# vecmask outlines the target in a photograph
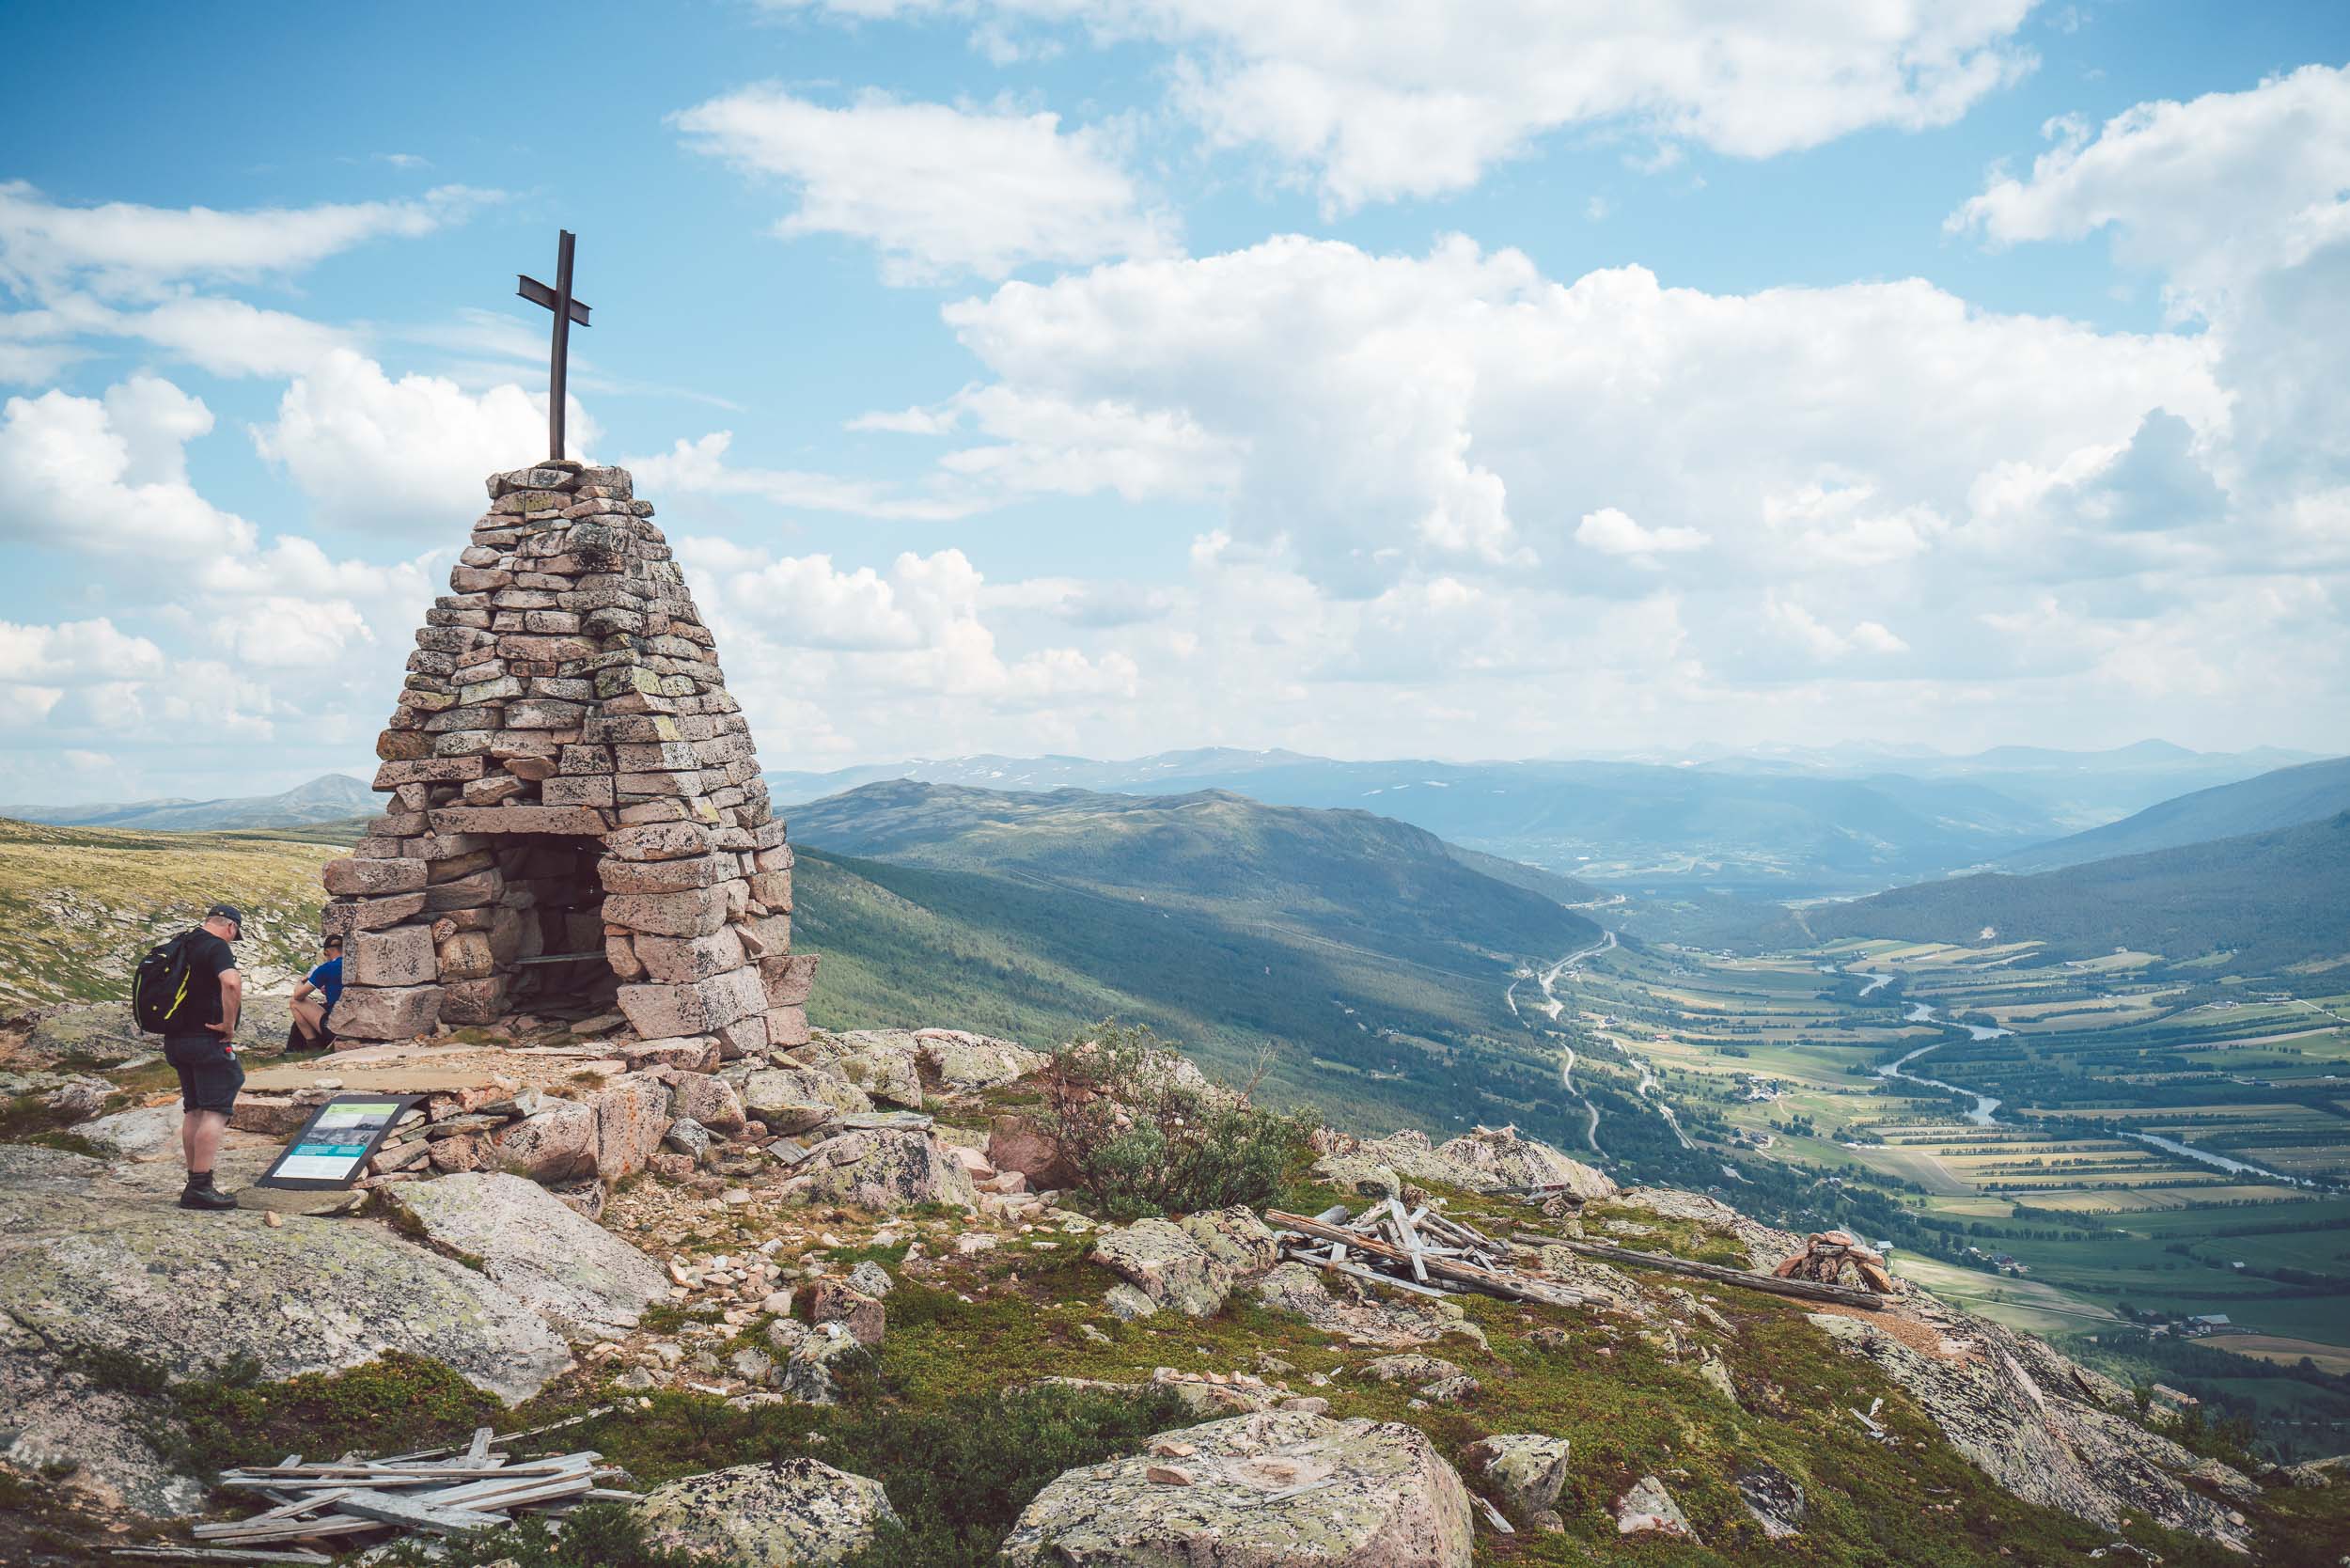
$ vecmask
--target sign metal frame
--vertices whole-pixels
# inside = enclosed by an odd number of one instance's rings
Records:
[[[338,1093],[317,1107],[255,1185],[290,1190],[338,1190],[350,1188],[364,1173],[367,1162],[404,1115],[428,1097],[423,1095]],[[322,1174],[281,1174],[291,1164],[297,1171],[318,1171],[317,1162],[329,1159],[347,1162],[348,1171],[339,1177]]]

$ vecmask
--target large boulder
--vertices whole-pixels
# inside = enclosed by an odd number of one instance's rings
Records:
[[[531,1181],[503,1173],[461,1173],[384,1189],[431,1242],[478,1260],[489,1278],[570,1335],[618,1336],[636,1325],[643,1309],[666,1297],[669,1280],[660,1266]]]
[[[79,1124],[72,1130],[76,1135],[129,1159],[143,1159],[178,1152],[183,1111],[178,1101],[169,1104],[124,1110]]]
[[[886,1213],[929,1202],[976,1210],[979,1198],[968,1169],[949,1155],[947,1147],[927,1126],[863,1128],[847,1131],[812,1146],[784,1184],[784,1194],[804,1201],[832,1200]]]
[[[1193,1317],[1210,1316],[1222,1306],[1230,1285],[1230,1276],[1215,1268],[1205,1249],[1182,1227],[1165,1218],[1148,1218],[1103,1233],[1090,1256],[1092,1262],[1114,1272],[1157,1307],[1168,1307]]]
[[[1615,1500],[1612,1510],[1620,1535],[1654,1533],[1699,1542],[1700,1537],[1675,1500],[1656,1476],[1643,1476]]]
[[[1614,1201],[1621,1205],[1644,1209],[1667,1218],[1690,1220],[1733,1237],[1747,1252],[1751,1268],[1766,1273],[1806,1248],[1805,1237],[1762,1224],[1712,1197],[1678,1189],[1643,1186],[1622,1190]]]
[[[1408,1346],[1435,1342],[1452,1332],[1475,1333],[1457,1306],[1449,1302],[1433,1302],[1426,1308],[1379,1300],[1340,1276],[1339,1292],[1331,1290],[1319,1271],[1293,1260],[1276,1266],[1254,1287],[1259,1300],[1268,1307],[1296,1314],[1316,1329],[1346,1342],[1369,1346]]]
[[[141,1032],[127,1004],[119,1002],[65,1003],[41,1009],[31,1016],[30,1027],[16,1058],[23,1064],[45,1066],[70,1061],[107,1068],[160,1053],[160,1039]]]
[[[670,1082],[670,1112],[673,1118],[689,1119],[714,1133],[732,1137],[745,1127],[745,1110],[734,1087],[723,1079],[699,1073],[681,1072]]]
[[[872,1544],[880,1521],[897,1519],[880,1482],[845,1472],[811,1458],[798,1457],[685,1477],[658,1487],[631,1506],[653,1545],[712,1557],[746,1568],[791,1568],[835,1563]]]
[[[1339,1421],[1299,1412],[1269,1411],[1226,1419],[1165,1434],[1142,1454],[1068,1471],[1052,1482],[1023,1510],[1001,1551],[1004,1562],[1022,1568],[1084,1563],[1096,1568],[1469,1568],[1472,1538],[1468,1497],[1459,1478],[1418,1429],[1398,1423]]]
[[[1039,1118],[1024,1114],[1005,1113],[992,1119],[986,1150],[987,1161],[998,1170],[1023,1174],[1030,1190],[1039,1191],[1068,1188],[1075,1184],[1076,1172],[1064,1154],[1058,1143]]]
[[[748,1114],[778,1132],[789,1134],[809,1131],[836,1114],[871,1111],[872,1100],[835,1066],[783,1066],[753,1069],[743,1074],[737,1087],[740,1099]]]
[[[1798,1536],[1809,1507],[1803,1488],[1793,1476],[1763,1460],[1749,1459],[1733,1470],[1731,1479],[1747,1510],[1772,1542]]]
[[[501,1168],[543,1183],[572,1181],[596,1174],[598,1158],[598,1116],[591,1106],[582,1102],[537,1097],[544,1103],[522,1120],[509,1124],[491,1137],[490,1159]]]
[[[1619,1185],[1602,1171],[1570,1158],[1549,1144],[1519,1136],[1513,1125],[1494,1129],[1480,1126],[1434,1149],[1435,1154],[1452,1165],[1485,1174],[1496,1187],[1562,1187],[1575,1197],[1588,1200],[1615,1196]]]
[[[2170,1439],[2158,1436],[2099,1401],[2121,1392],[2116,1386],[2065,1360],[2043,1343],[1955,1310],[1922,1305],[1917,1309],[1952,1352],[1927,1356],[1877,1324],[1840,1314],[1811,1313],[1809,1319],[1850,1354],[1871,1360],[1912,1395],[1959,1452],[2013,1495],[2113,1529],[2126,1517],[2148,1517],[2166,1528],[2199,1534],[2238,1550],[2249,1549],[2249,1535],[2239,1513],[2209,1494],[2217,1492],[2247,1501],[2257,1494],[2248,1479],[2217,1461],[2200,1458]]]
[[[915,1031],[914,1038],[924,1066],[948,1093],[967,1093],[1006,1085],[1042,1071],[1051,1060],[1047,1054],[1025,1048],[1011,1042],[956,1030],[932,1028]]]
[[[631,1074],[619,1076],[588,1098],[596,1121],[595,1173],[608,1184],[643,1168],[652,1153],[658,1150],[671,1121],[668,1084],[649,1075]]]
[[[207,1493],[202,1482],[172,1469],[149,1437],[175,1446],[188,1435],[161,1401],[140,1398],[100,1383],[78,1367],[49,1355],[38,1337],[0,1317],[0,1460],[23,1473],[63,1476],[62,1485],[108,1513],[152,1517],[184,1517],[205,1512]]]
[[[1168,1307],[1193,1317],[1207,1317],[1220,1309],[1235,1282],[1270,1270],[1278,1254],[1273,1232],[1246,1207],[1191,1215],[1179,1222],[1152,1217],[1102,1233],[1090,1260],[1113,1271],[1158,1307]]]
[[[1406,1182],[1437,1183],[1480,1193],[1507,1187],[1559,1185],[1585,1200],[1613,1196],[1619,1188],[1605,1173],[1573,1160],[1547,1144],[1521,1137],[1513,1127],[1480,1128],[1438,1147],[1418,1130],[1404,1130],[1376,1140],[1344,1139],[1317,1162],[1315,1172],[1343,1190],[1375,1196],[1397,1196]]]
[[[572,1363],[564,1342],[530,1309],[485,1275],[368,1221],[287,1217],[272,1228],[260,1213],[238,1211],[192,1217],[163,1196],[102,1182],[96,1162],[23,1148],[0,1164],[0,1309],[55,1355],[104,1353],[201,1377],[243,1359],[266,1380],[350,1368],[394,1350],[442,1362],[477,1386],[512,1403],[528,1398]]]
[[[819,1035],[814,1043],[798,1053],[803,1058],[821,1054],[874,1101],[918,1110],[925,1105],[920,1076],[921,1054],[912,1032],[901,1030],[861,1030],[834,1035]]]

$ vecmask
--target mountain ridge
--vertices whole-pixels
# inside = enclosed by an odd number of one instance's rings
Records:
[[[173,797],[73,806],[0,805],[0,817],[55,825],[102,827],[144,831],[209,831],[304,825],[340,821],[374,810],[380,803],[369,784],[347,774],[326,773],[277,794],[196,799]]]
[[[2195,792],[2158,803],[2118,822],[2002,856],[1996,866],[2002,870],[2037,871],[2302,824],[2350,808],[2350,757],[2295,764],[2239,781]]]

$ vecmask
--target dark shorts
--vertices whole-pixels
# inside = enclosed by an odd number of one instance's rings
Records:
[[[225,1115],[230,1111],[246,1074],[219,1035],[208,1033],[201,1036],[166,1038],[164,1044],[166,1060],[176,1069],[180,1086],[183,1109],[215,1111]]]

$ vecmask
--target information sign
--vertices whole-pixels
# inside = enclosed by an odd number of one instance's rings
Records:
[[[349,1187],[364,1171],[366,1161],[389,1132],[422,1097],[386,1094],[340,1094],[321,1105],[257,1184],[267,1187],[319,1190]]]

